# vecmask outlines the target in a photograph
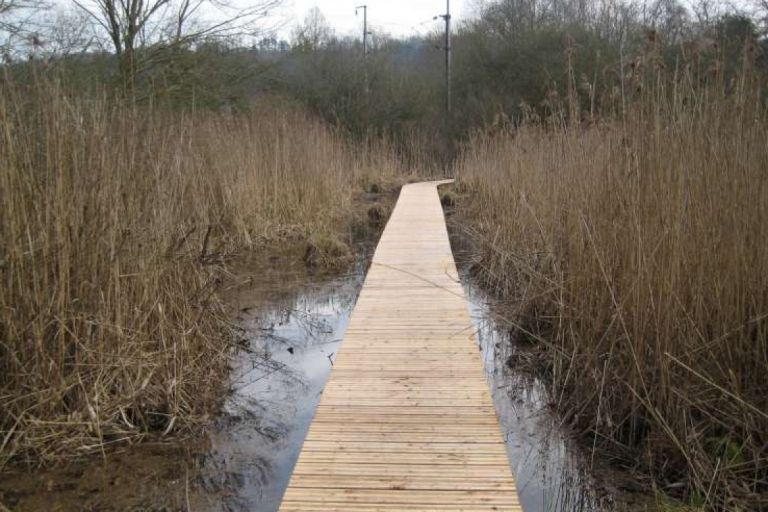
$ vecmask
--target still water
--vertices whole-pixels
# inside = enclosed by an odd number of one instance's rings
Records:
[[[206,458],[200,484],[211,493],[206,501],[209,509],[276,511],[283,494],[340,344],[364,276],[366,259],[362,258],[353,273],[322,283],[307,282],[297,294],[279,298],[267,306],[249,312],[240,321],[249,341],[249,349],[238,362],[233,383],[234,392],[227,404],[225,417],[214,434],[211,453]],[[527,512],[584,512],[600,509],[585,469],[585,460],[551,412],[545,386],[538,380],[518,373],[505,363],[516,350],[525,350],[510,342],[507,332],[493,312],[493,302],[464,275],[470,311],[504,437],[512,470],[517,480],[521,502]],[[221,501],[224,488],[232,494]]]
[[[245,511],[272,512],[277,510],[346,328],[370,259],[371,247],[363,247],[355,267],[347,274],[331,278],[307,275],[306,271],[274,269],[258,273],[259,281],[232,298],[242,348],[234,360],[229,395],[223,411],[204,440],[178,443],[147,443],[124,448],[101,460],[75,463],[60,469],[1,475],[0,501],[18,511],[35,510],[143,510]],[[506,364],[511,355],[526,349],[511,342],[502,322],[494,314],[493,302],[463,275],[469,306],[512,468],[518,484],[521,502],[527,512],[584,512],[600,509],[586,470],[586,461],[552,413],[545,386],[539,380],[520,374]]]

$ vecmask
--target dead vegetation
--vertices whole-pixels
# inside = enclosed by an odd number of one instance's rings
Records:
[[[220,401],[230,348],[227,320],[217,293],[227,261],[244,250],[289,244],[306,245],[314,265],[332,265],[349,258],[350,248],[343,241],[350,222],[352,195],[374,169],[382,176],[400,171],[384,145],[353,151],[335,131],[291,105],[273,106],[263,103],[246,114],[180,112],[69,94],[52,82],[40,78],[23,87],[6,82],[0,94],[0,254],[0,467],[12,459],[34,465],[99,451],[112,444],[132,442],[145,436],[187,433],[213,412]]]
[[[474,137],[457,166],[458,190],[469,194],[459,204],[478,249],[479,270],[486,283],[513,303],[508,316],[517,338],[537,342],[556,405],[602,455],[649,477],[660,492],[678,497],[693,506],[722,510],[761,510],[768,507],[768,286],[768,119],[759,81],[749,74],[746,50],[743,73],[728,78],[703,79],[690,64],[675,70],[639,70],[622,85],[621,113],[615,120],[594,119],[579,124],[566,122],[568,113],[517,127],[480,133]]]

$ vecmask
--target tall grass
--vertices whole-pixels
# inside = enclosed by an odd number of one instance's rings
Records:
[[[169,433],[190,429],[212,411],[220,399],[230,346],[225,315],[216,292],[225,258],[245,248],[338,233],[348,222],[352,192],[367,167],[332,130],[295,108],[262,106],[247,114],[182,113],[68,95],[53,83],[40,79],[25,87],[5,83],[0,94],[0,394],[0,466],[12,458],[38,462],[98,450],[111,443],[137,439],[149,432]],[[395,165],[384,155],[372,155],[382,164]]]
[[[756,510],[768,507],[768,250],[768,117],[754,82],[742,77],[734,87],[704,86],[684,73],[663,80],[657,76],[624,103],[623,116],[595,122],[591,127],[535,123],[475,135],[457,166],[459,185],[470,193],[463,212],[478,246],[481,276],[510,302],[509,318],[519,339],[534,341],[540,348],[540,361],[551,382],[554,399],[569,419],[605,455],[653,477],[660,490],[711,509]]]

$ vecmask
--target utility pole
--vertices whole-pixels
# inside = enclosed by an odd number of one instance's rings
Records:
[[[370,34],[367,28],[367,5],[362,5],[355,8],[355,14],[357,15],[359,10],[362,9],[363,11],[363,53],[366,57],[368,52],[367,47],[367,39]]]
[[[439,16],[445,20],[445,44],[444,48],[445,54],[445,77],[446,99],[446,112],[451,113],[451,56],[451,25],[450,0],[446,0],[446,14]]]
[[[367,58],[368,50],[368,46],[367,41],[370,34],[367,27],[367,5],[360,5],[355,8],[356,17],[359,10],[363,9],[363,58],[364,80],[363,89],[364,87],[364,93],[367,98],[369,91]]]

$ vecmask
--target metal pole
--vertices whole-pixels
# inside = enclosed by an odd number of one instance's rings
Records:
[[[363,60],[362,64],[363,70],[363,90],[366,97],[367,98],[369,91],[369,86],[367,58],[368,48],[367,40],[370,33],[367,27],[367,5],[362,5],[355,8],[356,16],[360,8],[363,10]]]
[[[368,34],[367,25],[367,6],[368,5],[364,6],[364,19],[363,40],[363,46],[364,56],[367,56],[367,38]]]
[[[363,35],[363,50],[364,56],[367,56],[368,51],[367,50],[367,37],[369,34],[367,27],[367,5],[363,5],[355,7],[355,12],[357,15],[358,9],[362,9],[364,14]]]
[[[452,52],[451,43],[451,25],[450,0],[446,0],[446,13],[443,17],[445,20],[445,70],[446,92],[446,111],[451,112],[451,50]]]

